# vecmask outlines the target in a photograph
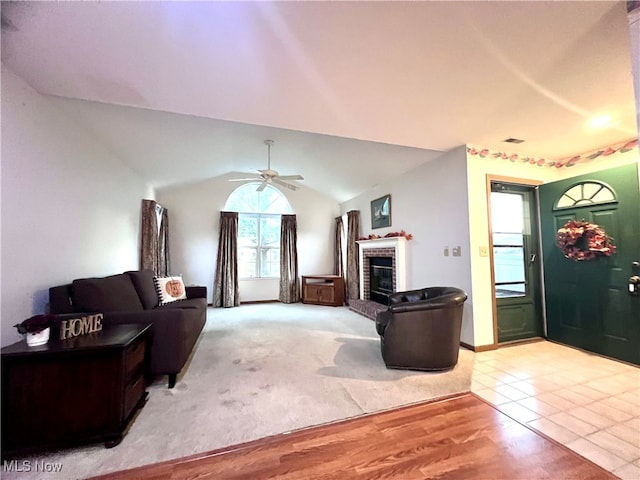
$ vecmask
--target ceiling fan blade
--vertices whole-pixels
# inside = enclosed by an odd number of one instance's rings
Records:
[[[228,181],[232,182],[251,181],[258,181],[263,179],[260,177],[253,177],[251,178],[247,178],[229,179]]]
[[[304,177],[300,175],[282,175],[277,177],[280,179],[283,180],[304,180]]]
[[[291,184],[286,183],[282,181],[278,178],[273,178],[273,182],[284,187],[294,191],[296,191],[299,187],[296,186]]]
[[[258,192],[259,192],[263,191],[266,187],[268,183],[267,179],[266,181],[265,179],[259,186],[256,190]]]

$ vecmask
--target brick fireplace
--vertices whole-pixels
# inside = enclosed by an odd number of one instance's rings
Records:
[[[383,308],[383,305],[371,301],[371,290],[370,277],[371,259],[380,257],[391,258],[393,284],[393,292],[407,290],[406,238],[402,237],[393,237],[391,238],[384,238],[358,241],[359,249],[360,281],[360,290],[359,301],[354,302],[350,301],[350,308],[370,318],[375,318],[375,312]]]
[[[360,299],[366,300],[370,300],[370,277],[369,273],[370,265],[370,259],[373,257],[391,257],[393,270],[393,291],[400,291],[406,290],[407,281],[406,256],[406,238],[402,237],[394,237],[390,238],[386,238],[358,241],[359,248],[360,278]]]

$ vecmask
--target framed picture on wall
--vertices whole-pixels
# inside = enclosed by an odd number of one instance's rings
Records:
[[[371,201],[371,217],[372,229],[387,227],[391,226],[391,195],[388,194],[375,200]]]

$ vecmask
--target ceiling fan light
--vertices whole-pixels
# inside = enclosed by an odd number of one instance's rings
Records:
[[[294,175],[286,175],[280,176],[277,171],[271,169],[271,156],[270,158],[271,147],[275,141],[272,140],[264,140],[265,145],[268,147],[268,164],[267,169],[261,170],[257,170],[259,176],[255,178],[231,179],[228,181],[259,181],[261,182],[257,189],[258,192],[263,191],[267,185],[271,185],[274,183],[294,191],[298,190],[299,187],[285,182],[282,180],[304,180],[303,176],[298,174]]]

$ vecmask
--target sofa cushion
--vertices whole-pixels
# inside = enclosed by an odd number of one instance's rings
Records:
[[[125,272],[130,278],[135,288],[145,310],[152,309],[159,305],[159,300],[154,281],[155,273],[151,270],[145,269],[147,270],[133,271],[129,271]]]
[[[417,290],[412,290],[392,293],[389,297],[389,305],[394,305],[402,303],[420,301],[426,299],[425,292],[426,289],[415,289]]]
[[[181,276],[168,277],[156,277],[153,278],[160,306],[173,302],[186,299],[186,290]]]
[[[441,287],[429,287],[424,289],[424,295],[425,299],[430,299],[440,297],[446,294],[448,289],[449,288]]]
[[[420,292],[408,292],[402,297],[404,302],[414,302],[422,300],[425,298],[423,292],[419,291]]]
[[[131,311],[143,311],[143,306],[131,280],[125,273],[101,278],[87,278],[74,280],[72,284],[72,295],[73,303],[77,311],[88,312],[108,312]]]

